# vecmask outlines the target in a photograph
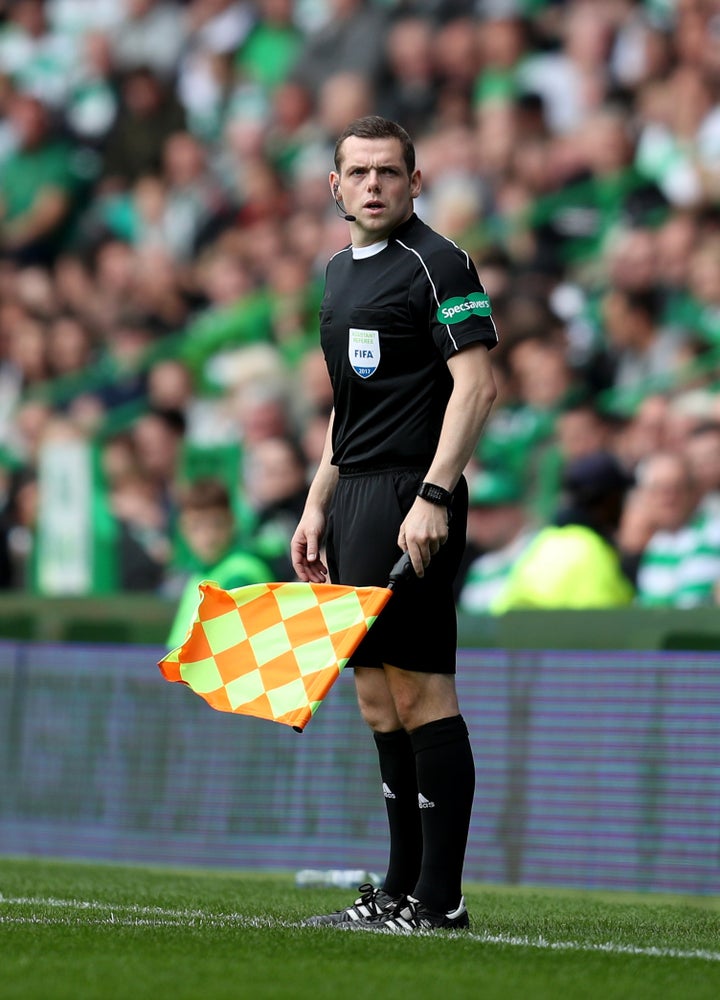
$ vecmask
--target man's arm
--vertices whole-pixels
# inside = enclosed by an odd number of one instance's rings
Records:
[[[69,207],[69,199],[66,193],[57,187],[49,186],[40,190],[32,205],[27,211],[11,220],[3,222],[2,233],[2,244],[9,249],[17,249],[38,241],[54,233],[67,214]]]
[[[497,393],[487,347],[480,343],[470,345],[449,359],[447,363],[455,383],[447,406],[435,455],[425,477],[426,481],[452,491],[473,454]],[[447,538],[448,520],[445,508],[417,498],[400,528],[398,543],[401,549],[409,552],[416,574],[422,576],[425,568]]]
[[[324,583],[327,576],[327,569],[320,558],[320,548],[324,536],[327,518],[327,512],[338,480],[338,469],[331,464],[332,454],[332,432],[334,416],[334,411],[329,421],[322,457],[309,490],[304,510],[291,542],[291,555],[293,566],[300,580],[307,582]]]

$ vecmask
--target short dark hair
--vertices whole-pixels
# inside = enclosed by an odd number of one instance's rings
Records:
[[[228,511],[232,511],[232,503],[228,487],[220,480],[209,478],[201,478],[188,483],[181,491],[179,498],[179,507],[182,512],[191,511],[202,511],[220,508]]]
[[[347,126],[336,141],[334,153],[334,161],[336,170],[340,172],[342,159],[341,148],[346,139],[352,136],[367,139],[381,139],[392,138],[397,139],[401,143],[404,161],[410,177],[415,169],[416,157],[414,144],[408,133],[402,126],[395,122],[376,115],[356,119]]]
[[[625,301],[627,307],[633,312],[640,312],[649,320],[655,322],[658,317],[660,306],[660,302],[657,292],[653,290],[632,290],[617,288],[610,294],[616,294],[622,297]]]

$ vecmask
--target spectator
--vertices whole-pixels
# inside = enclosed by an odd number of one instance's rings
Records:
[[[204,580],[211,580],[224,589],[229,589],[272,580],[272,572],[259,558],[237,548],[236,525],[228,492],[221,482],[205,479],[191,484],[183,490],[179,503],[179,530],[195,562],[195,571],[185,579],[176,613],[167,640],[168,649],[181,644],[190,625],[199,600],[198,585]],[[178,587],[180,580],[168,581],[168,591]]]
[[[694,212],[684,211],[673,211],[657,230],[653,258],[654,279],[658,284],[663,300],[663,321],[666,326],[683,328],[686,318],[683,313],[684,292],[687,287],[690,262],[695,248],[699,241],[700,228],[697,216]]]
[[[175,72],[187,35],[187,23],[176,3],[163,0],[124,0],[124,18],[113,32],[113,51],[114,59],[120,71],[130,71],[146,67],[162,78],[171,79]]]
[[[135,283],[136,259],[132,249],[129,245],[119,240],[107,239],[94,248],[91,275],[93,294],[82,310],[87,318],[92,318],[103,333],[128,314],[128,310],[132,307],[135,294]]]
[[[714,603],[714,587],[720,577],[720,520],[699,508],[699,493],[686,459],[676,453],[658,452],[651,456],[638,470],[638,488],[633,499],[632,512],[637,520],[641,520],[647,541],[641,548],[637,578],[637,601],[643,606],[687,608]],[[642,532],[637,528],[636,548],[642,544]]]
[[[468,124],[472,117],[472,103],[473,89],[481,66],[481,53],[479,41],[480,29],[475,18],[468,15],[450,17],[435,28],[433,43],[433,57],[439,88],[437,114],[440,120],[448,125]]]
[[[186,326],[193,313],[193,296],[184,279],[184,273],[176,265],[167,245],[151,245],[137,249],[134,258],[135,265],[132,276],[132,307],[140,319],[155,335],[176,334]]]
[[[86,33],[80,42],[81,50],[79,59],[70,76],[70,91],[65,105],[64,118],[68,128],[76,139],[95,149],[100,148],[117,115],[119,107],[119,94],[116,82],[111,40],[108,34],[98,31]]]
[[[212,227],[230,210],[229,202],[218,180],[211,171],[206,151],[197,138],[188,132],[177,132],[168,137],[163,150],[163,179],[165,184],[167,212],[176,234],[170,247],[175,253],[176,258],[182,261],[189,259],[202,246],[204,239],[212,233]]]
[[[681,316],[686,326],[696,331],[698,336],[704,343],[714,346],[720,345],[720,236],[716,231],[701,238],[692,253],[689,262],[687,290]]]
[[[459,573],[458,609],[467,613],[487,614],[492,611],[496,600],[502,592],[512,568],[529,544],[536,530],[530,523],[524,507],[520,485],[512,476],[491,470],[482,470],[471,479],[469,486],[468,540],[465,573]],[[474,553],[474,557],[467,565],[467,553]]]
[[[110,410],[115,407],[130,403],[138,403],[144,399],[146,391],[146,376],[143,366],[144,355],[152,341],[152,333],[147,326],[131,316],[121,319],[108,330],[105,337],[103,354],[98,363],[93,374],[93,380],[97,385],[92,391],[104,408]]]
[[[165,577],[171,550],[166,513],[164,509],[162,493],[156,483],[142,475],[136,466],[124,473],[115,476],[108,490],[109,507],[117,526],[116,554],[118,585],[121,590],[132,592],[158,590]]]
[[[291,432],[292,420],[286,386],[269,379],[264,382],[259,381],[241,386],[235,393],[232,401],[240,439],[245,447],[251,447],[267,439],[286,436]]]
[[[4,537],[4,551],[0,556],[3,572],[8,574],[6,578],[9,587],[18,591],[31,591],[33,584],[33,560],[37,522],[39,493],[36,469],[31,465],[14,469],[9,485],[7,501],[2,511],[2,527],[0,531]]]
[[[603,316],[608,344],[615,369],[612,381],[614,387],[621,390],[647,391],[655,386],[666,387],[672,383],[673,376],[684,358],[682,342],[674,332],[659,327],[659,301],[653,293],[630,292],[615,288],[608,292],[603,301]]]
[[[377,92],[379,113],[390,120],[401,121],[410,134],[419,134],[426,130],[428,122],[432,121],[436,110],[437,98],[436,76],[433,55],[433,24],[426,18],[416,15],[400,17],[390,25],[386,34],[383,71]]]
[[[49,265],[59,253],[68,234],[79,178],[74,171],[72,153],[66,142],[53,136],[48,113],[37,98],[19,94],[10,103],[8,114],[17,138],[17,148],[0,167],[0,253],[23,264],[34,263]]]
[[[565,472],[564,481],[568,502],[558,513],[554,525],[542,529],[519,558],[509,575],[506,585],[494,603],[494,610],[499,613],[517,609],[542,608],[600,608],[627,605],[633,600],[634,589],[622,566],[620,556],[615,546],[615,537],[620,521],[624,498],[632,480],[611,454],[598,452],[570,462]]]
[[[45,0],[15,0],[5,13],[6,20],[0,32],[0,74],[8,76],[19,91],[37,97],[53,108],[61,107],[67,95],[69,79],[76,53],[73,41],[67,34],[54,31],[48,21]]]
[[[297,81],[285,80],[274,89],[271,98],[271,107],[264,139],[264,148],[269,160],[282,178],[291,184],[295,178],[295,174],[306,150],[322,139],[319,126],[313,115],[313,99],[308,89]]]
[[[159,410],[168,410],[182,412],[186,417],[191,407],[194,399],[194,381],[191,373],[187,366],[180,361],[173,358],[168,358],[157,362],[148,370],[147,390],[148,400],[151,406]]]
[[[561,344],[544,339],[540,336],[524,338],[510,348],[509,363],[516,381],[519,398],[528,406],[540,412],[551,412],[558,409],[571,398],[577,385],[575,376],[568,362]]]
[[[717,125],[714,119],[715,108],[711,86],[698,64],[680,64],[665,78],[653,83],[644,94],[645,124],[641,131],[636,154],[636,165],[645,175],[654,179],[670,203],[679,207],[695,207],[701,202],[706,188],[714,194],[718,175],[717,164]]]
[[[510,102],[516,99],[520,90],[518,77],[527,54],[527,25],[520,16],[518,5],[501,1],[484,5],[479,35],[479,42],[481,53],[481,68],[474,85],[474,98],[477,103],[494,102]]]
[[[175,410],[154,410],[143,415],[132,426],[132,438],[141,475],[155,484],[162,494],[164,507],[167,515],[171,508],[178,477],[178,473],[186,423],[183,413]]]
[[[555,419],[553,435],[546,447],[540,447],[534,458],[535,481],[531,495],[533,512],[543,522],[551,519],[557,507],[560,495],[564,470],[569,463],[597,452],[613,450],[613,436],[611,423],[588,398],[573,399],[558,412]]]
[[[699,497],[699,510],[710,518],[720,518],[720,423],[716,420],[705,420],[691,431],[685,444],[684,452],[688,462],[690,472],[697,489]]]
[[[642,400],[631,418],[627,420],[619,433],[617,443],[618,452],[627,468],[634,469],[654,452],[665,449],[669,445],[670,423],[670,401],[666,394],[653,393]]]
[[[95,353],[94,339],[91,330],[78,318],[71,314],[60,313],[49,325],[47,336],[47,353],[49,370],[53,376],[82,375],[93,362]]]
[[[144,175],[157,174],[161,168],[164,145],[169,136],[184,129],[185,123],[184,113],[173,91],[160,81],[149,68],[141,66],[128,71],[124,76],[121,85],[121,101],[118,115],[109,132],[103,150],[103,177],[106,190],[125,190]]]
[[[323,25],[309,34],[300,52],[290,77],[306,87],[316,96],[327,79],[337,73],[344,72],[355,74],[365,78],[371,86],[375,86],[382,64],[382,46],[379,41],[384,37],[386,17],[384,11],[367,0],[328,0],[329,17]],[[349,115],[346,121],[354,116]]]
[[[258,0],[255,22],[235,54],[235,65],[244,78],[258,83],[269,93],[286,80],[292,67],[296,64],[298,55],[303,43],[303,36],[293,19],[293,0]]]
[[[526,61],[520,73],[520,85],[526,91],[541,94],[547,113],[547,124],[554,133],[568,132],[584,123],[589,115],[601,106],[608,93],[608,59],[612,37],[612,27],[609,4],[599,8],[595,3],[584,0],[569,5],[566,16],[563,20],[561,46],[554,51],[535,54]]]
[[[557,417],[556,428],[558,447],[564,462],[571,462],[597,452],[610,450],[611,440],[611,424],[590,400],[584,399],[570,404]]]
[[[85,320],[93,314],[93,303],[97,295],[97,289],[94,283],[87,262],[76,254],[63,254],[56,259],[52,273],[58,306],[58,310],[69,312]]]
[[[41,322],[24,313],[21,320],[12,331],[8,351],[8,359],[15,370],[16,377],[23,390],[29,390],[43,383],[50,373],[49,367],[45,326]]]
[[[258,441],[245,450],[243,461],[243,491],[254,516],[253,535],[253,549],[268,563],[277,580],[293,580],[295,575],[289,555],[291,540],[304,508],[308,487],[306,463],[304,453],[290,437],[268,437]]]

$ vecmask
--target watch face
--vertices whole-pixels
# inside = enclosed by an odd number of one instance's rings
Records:
[[[433,484],[423,483],[418,491],[418,495],[422,498],[439,505],[449,506],[451,499],[451,494],[447,491]]]

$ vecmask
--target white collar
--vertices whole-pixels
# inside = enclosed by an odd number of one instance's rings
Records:
[[[388,245],[388,239],[386,239],[367,246],[358,247],[352,246],[352,253],[353,259],[365,259],[373,256],[383,251]]]

